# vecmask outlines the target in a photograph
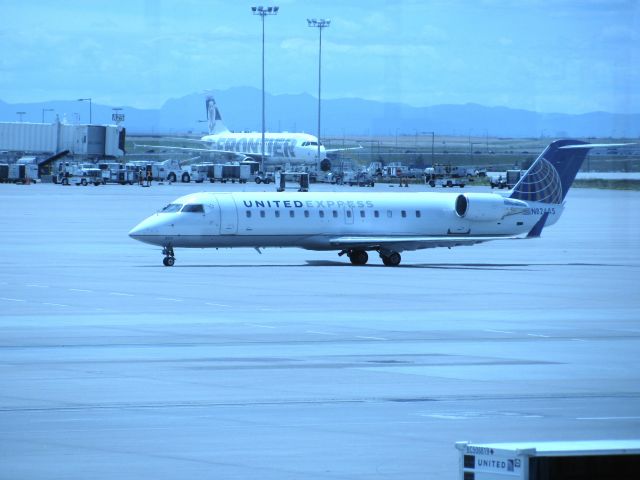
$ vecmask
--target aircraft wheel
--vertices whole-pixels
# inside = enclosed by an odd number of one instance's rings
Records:
[[[349,252],[348,256],[350,260],[353,265],[364,265],[367,263],[368,259],[368,255],[366,251],[362,250],[354,250],[350,252]]]
[[[262,181],[261,177],[257,176],[255,178],[255,182],[256,184],[260,184]]]
[[[174,183],[176,180],[176,176],[173,172],[168,175],[167,180],[172,183]]]
[[[167,256],[168,257],[164,257],[163,262],[164,266],[170,267],[174,265],[175,261],[175,259],[176,258]]]
[[[87,184],[87,180],[83,178],[81,181],[82,186],[86,186]]]
[[[391,252],[387,255],[381,255],[382,260],[384,265],[387,266],[397,266],[399,265],[401,261],[401,257],[399,253],[395,252]]]
[[[185,183],[189,183],[190,181],[190,177],[188,173],[183,173],[181,179],[182,182]]]

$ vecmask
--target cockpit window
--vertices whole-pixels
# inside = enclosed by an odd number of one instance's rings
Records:
[[[204,208],[202,204],[186,204],[183,208],[182,210],[183,214],[185,212],[196,213],[204,213]]]
[[[161,210],[161,213],[171,213],[180,211],[183,205],[181,204],[177,204],[173,203],[168,205]]]

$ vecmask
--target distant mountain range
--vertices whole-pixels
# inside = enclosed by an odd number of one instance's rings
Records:
[[[556,113],[541,113],[504,107],[490,107],[474,104],[415,107],[398,103],[388,103],[352,98],[322,100],[323,136],[354,136],[409,135],[433,131],[437,135],[509,137],[592,137],[637,138],[640,134],[640,114],[617,114],[598,112],[576,115]],[[168,100],[160,109],[141,109],[122,107],[126,118],[124,124],[129,134],[203,134],[206,130],[205,96],[201,94],[191,94],[181,98]],[[301,131],[315,134],[317,130],[317,98],[307,94],[293,95],[274,95],[266,94],[267,131]],[[225,124],[234,131],[259,131],[261,127],[261,91],[255,88],[240,87],[213,92]],[[89,106],[87,102],[69,101],[11,104],[0,101],[0,121],[18,121],[17,112],[23,112],[22,120],[28,122],[42,122],[43,109],[52,109],[56,112],[44,111],[45,122],[52,122],[56,113],[71,123],[76,122],[89,123]],[[92,121],[99,124],[112,123],[113,106],[94,104],[92,106]]]

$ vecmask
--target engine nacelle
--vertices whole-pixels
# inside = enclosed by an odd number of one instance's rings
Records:
[[[500,220],[506,216],[524,212],[528,207],[527,203],[516,199],[506,198],[496,194],[471,194],[461,194],[456,198],[455,207],[455,211],[458,217],[474,221],[495,221]]]
[[[328,159],[326,158],[320,162],[320,170],[324,172],[330,171],[332,166],[331,161]]]

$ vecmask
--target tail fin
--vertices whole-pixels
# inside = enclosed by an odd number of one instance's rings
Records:
[[[510,197],[521,200],[552,204],[562,204],[563,201],[592,145],[578,140],[559,140],[549,144],[514,187]]]
[[[213,97],[209,96],[206,100],[206,107],[208,123],[209,130],[209,134],[215,134],[224,133],[229,131],[222,121],[221,116],[215,101]]]

